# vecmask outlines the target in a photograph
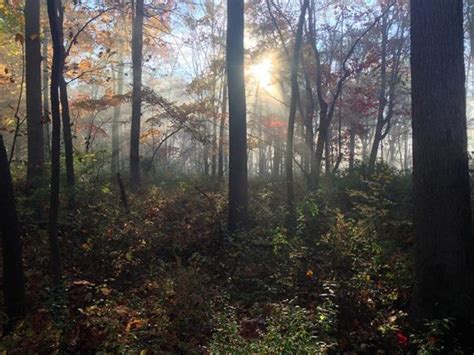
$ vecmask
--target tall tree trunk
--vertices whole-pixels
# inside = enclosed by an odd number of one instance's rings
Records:
[[[382,25],[381,32],[382,30],[381,53],[381,71],[380,78],[381,82],[380,87],[378,101],[379,101],[378,106],[377,118],[373,143],[369,159],[368,168],[369,173],[373,172],[376,162],[379,146],[382,139],[382,132],[384,125],[384,114],[387,103],[386,91],[387,81],[387,52],[388,30],[388,23],[387,14],[385,14],[382,19]]]
[[[397,46],[394,50],[392,57],[390,61],[392,66],[390,76],[387,78],[387,55],[388,37],[390,30],[387,18],[387,10],[385,10],[382,20],[382,52],[381,75],[381,84],[379,96],[379,104],[376,127],[374,134],[374,139],[369,160],[368,170],[369,174],[373,172],[376,162],[379,145],[381,150],[383,149],[382,142],[390,131],[392,118],[394,110],[396,89],[400,75],[400,64],[402,60],[402,56],[405,39],[404,35],[406,28],[406,20],[402,18],[398,24],[395,39]]]
[[[331,125],[329,125],[326,131],[325,140],[325,175],[329,180],[331,170],[332,162],[331,158],[332,158],[331,150],[332,148],[332,129]]]
[[[260,111],[258,122],[258,138],[259,142],[258,147],[259,151],[258,156],[258,173],[260,177],[265,177],[267,169],[266,164],[266,155],[265,157],[266,150],[264,138],[263,127],[261,111],[260,109],[259,113]]]
[[[468,27],[470,46],[469,60],[468,75],[469,73],[468,80],[469,80],[473,81],[474,77],[474,71],[472,66],[474,65],[473,60],[474,62],[474,0],[467,0],[467,14],[468,22],[467,20]]]
[[[474,248],[471,226],[471,209],[467,146],[463,22],[463,0],[411,0],[411,56],[412,92],[413,164],[414,198],[416,249],[416,284],[413,301],[413,312],[418,318],[456,316],[462,318],[473,316]]]
[[[353,130],[349,130],[349,169],[351,172],[354,168],[355,156],[355,134]]]
[[[223,92],[222,101],[222,105],[220,121],[219,130],[219,136],[218,159],[218,176],[220,181],[222,181],[224,176],[224,142],[225,124],[227,113],[228,96],[227,95],[227,74],[225,71],[224,75]]]
[[[74,208],[75,204],[75,181],[74,164],[72,135],[71,126],[71,122],[68,97],[67,84],[64,77],[63,69],[62,67],[60,74],[60,93],[61,113],[62,115],[64,148],[66,167],[66,178],[68,201],[68,208]]]
[[[211,163],[211,176],[212,176],[214,180],[217,172],[217,153],[218,149],[217,145],[217,138],[218,116],[218,111],[216,110],[215,109],[212,126],[212,142]]]
[[[111,164],[112,176],[116,176],[116,175],[120,170],[119,163],[120,165],[120,121],[119,123],[121,112],[121,104],[117,104],[114,108],[112,123],[112,149]],[[118,65],[118,70],[116,86],[116,95],[123,95],[124,77],[124,65],[121,59]]]
[[[65,64],[66,56],[65,58],[64,37],[63,29],[64,23],[64,16],[62,3],[58,3],[58,9],[59,17],[58,22],[59,26],[58,29],[58,33],[61,44],[61,63],[59,83],[60,95],[60,100],[63,134],[66,169],[66,177],[68,201],[68,206],[70,209],[75,207],[75,181],[73,149],[73,145],[71,127],[71,122],[67,86],[64,75]]]
[[[207,176],[209,175],[209,142],[207,138],[208,138],[208,128],[206,123],[205,128],[205,132],[206,140],[207,141],[203,142],[203,161],[204,171],[204,175]]]
[[[139,142],[140,134],[141,115],[142,71],[143,30],[144,12],[144,0],[136,0],[135,14],[134,19],[132,33],[132,58],[133,82],[132,105],[131,131],[130,144],[130,171],[131,187],[135,190],[139,188],[141,183],[140,168]]]
[[[404,170],[408,170],[409,166],[408,157],[408,152],[409,148],[408,137],[409,135],[407,131],[404,135],[404,164],[403,166]]]
[[[311,84],[307,70],[305,68],[305,83],[306,95],[305,130],[305,168],[307,180],[306,182],[309,190],[313,190],[315,178],[314,177],[315,172],[314,170],[315,166],[314,143],[313,120],[315,111],[315,105],[313,92],[311,86]]]
[[[264,165],[263,167],[264,160],[263,153],[264,155],[263,148],[264,150],[263,143],[263,131],[261,115],[260,91],[260,85],[258,82],[256,86],[255,99],[252,111],[253,121],[253,125],[257,126],[258,148],[258,159],[257,163],[258,169],[258,175],[261,177],[264,173]]]
[[[51,75],[51,104],[52,126],[51,161],[50,205],[49,228],[49,240],[51,252],[51,261],[53,285],[58,287],[61,283],[62,273],[60,251],[58,236],[58,223],[59,201],[60,179],[60,138],[61,120],[59,94],[60,79],[61,79],[63,45],[61,41],[60,32],[60,25],[58,15],[58,5],[57,0],[48,0],[47,4],[53,48],[53,57]]]
[[[28,147],[27,180],[29,184],[35,184],[35,180],[39,179],[43,176],[44,170],[44,147],[42,117],[42,106],[41,65],[40,19],[40,2],[37,0],[26,0],[25,5],[25,56],[26,68],[25,72],[26,76],[26,104]]]
[[[291,96],[290,109],[288,123],[287,143],[285,160],[287,193],[287,227],[290,234],[294,234],[296,230],[296,211],[294,201],[293,156],[293,150],[295,122],[296,113],[298,101],[298,94],[299,89],[298,84],[298,71],[300,55],[300,52],[302,44],[303,31],[306,14],[307,9],[309,5],[309,0],[305,0],[302,6],[299,18],[295,41],[292,63],[291,64]]]
[[[244,71],[244,0],[227,0],[227,27],[226,50],[226,59],[228,82],[229,108],[229,230],[234,231],[245,228],[247,223],[248,215],[248,183],[247,150],[246,105]]]
[[[281,146],[279,140],[275,137],[273,140],[273,157],[272,176],[274,180],[279,179],[280,175],[280,171],[281,155]]]
[[[219,102],[219,97],[221,90],[219,90],[219,95],[216,95],[217,85],[217,75],[214,75],[213,82],[212,109],[213,114],[212,123],[212,140],[211,163],[211,176],[215,179],[217,171],[217,157],[218,151],[217,144],[218,146],[217,139],[218,115],[218,111],[219,111],[217,103]]]
[[[7,155],[3,141],[3,136],[0,134],[0,233],[2,238],[3,260],[3,293],[4,297],[5,313],[8,317],[8,321],[4,330],[5,336],[12,330],[15,320],[23,314],[25,302],[25,293],[24,278],[22,258],[22,248],[20,236],[20,231],[15,204],[11,177]]]
[[[43,126],[44,148],[44,155],[46,159],[50,160],[51,156],[50,133],[50,119],[49,96],[49,82],[48,57],[48,30],[45,25],[45,27],[43,30],[43,35],[44,37],[42,47],[42,62],[43,70],[42,81],[43,103]]]
[[[308,18],[310,41],[315,60],[316,72],[316,91],[319,107],[319,120],[318,135],[316,143],[316,148],[313,159],[313,172],[312,177],[314,180],[311,186],[314,190],[319,189],[320,176],[321,172],[321,165],[327,134],[330,124],[330,118],[328,118],[328,112],[329,106],[324,97],[325,96],[322,84],[322,71],[320,54],[316,42],[316,38],[314,18],[315,5],[315,1],[312,0]]]

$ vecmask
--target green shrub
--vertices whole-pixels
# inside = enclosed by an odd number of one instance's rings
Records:
[[[250,326],[251,322],[247,320],[238,321],[235,310],[229,307],[226,312],[218,314],[216,318],[216,330],[209,347],[209,353],[215,354],[315,354],[327,351],[330,345],[318,338],[317,320],[307,309],[287,303],[274,305],[271,315],[258,326]],[[251,327],[250,331],[245,327]]]

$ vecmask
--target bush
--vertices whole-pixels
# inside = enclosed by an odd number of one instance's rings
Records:
[[[239,322],[234,309],[228,308],[226,312],[218,314],[216,318],[216,330],[209,347],[209,353],[214,354],[312,354],[328,351],[330,345],[319,339],[315,320],[308,310],[290,303],[273,305],[271,314],[266,320],[252,320],[244,319]]]

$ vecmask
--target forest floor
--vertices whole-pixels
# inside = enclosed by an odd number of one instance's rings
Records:
[[[251,181],[251,225],[247,232],[230,236],[225,230],[226,208],[226,191],[208,182],[187,180],[162,182],[130,196],[130,213],[123,211],[115,186],[97,180],[82,181],[75,212],[63,208],[61,218],[61,239],[64,269],[64,288],[57,290],[51,289],[46,223],[38,224],[37,210],[48,208],[31,200],[48,201],[44,196],[24,196],[19,192],[17,202],[24,233],[24,253],[28,300],[28,312],[12,334],[0,340],[0,351],[6,350],[10,353],[130,352],[143,354],[160,353],[269,353],[300,353],[304,354],[349,352],[362,353],[405,353],[409,352],[442,353],[456,349],[467,349],[455,335],[457,331],[452,320],[432,320],[416,326],[410,323],[408,315],[413,278],[412,258],[413,238],[410,176],[380,166],[378,174],[369,182],[356,174],[341,176],[316,195],[305,195],[303,186],[299,186],[298,227],[296,235],[288,236],[284,227],[284,186],[283,182]]]

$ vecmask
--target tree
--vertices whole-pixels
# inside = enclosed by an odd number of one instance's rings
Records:
[[[140,142],[141,105],[142,87],[142,60],[143,38],[144,3],[144,0],[136,0],[135,10],[135,14],[132,31],[132,60],[133,82],[132,105],[131,131],[130,144],[130,171],[131,185],[133,189],[137,189],[140,185],[141,181],[140,174],[140,158],[139,154]]]
[[[112,156],[111,162],[112,176],[114,177],[120,170],[120,145],[119,141],[120,129],[119,121],[121,113],[121,104],[114,106],[113,118],[112,123]],[[124,77],[124,65],[122,60],[120,59],[118,66],[118,70],[116,86],[116,95],[123,95]]]
[[[315,180],[312,187],[316,190],[319,189],[321,164],[324,151],[325,150],[326,175],[331,172],[330,155],[330,130],[332,120],[336,111],[336,105],[339,101],[344,86],[350,77],[356,75],[363,69],[363,65],[359,63],[355,64],[350,62],[358,45],[362,40],[377,24],[385,15],[394,4],[392,3],[388,5],[381,15],[377,16],[367,27],[363,32],[356,36],[356,37],[345,54],[340,58],[341,62],[340,72],[334,90],[330,90],[324,85],[323,74],[323,66],[321,60],[321,53],[318,47],[316,34],[314,12],[315,4],[313,0],[308,16],[309,28],[310,42],[314,56],[315,67],[316,73],[315,77],[316,87],[316,92],[319,105],[319,121],[318,136],[316,144],[315,155],[313,163],[314,168],[312,176]],[[328,91],[333,91],[329,101],[326,97]]]
[[[233,231],[244,228],[247,222],[248,204],[247,148],[246,113],[246,106],[244,72],[244,0],[227,0],[227,23],[226,56],[228,90],[229,106],[229,229]]]
[[[411,56],[412,90],[413,168],[416,251],[416,286],[414,292],[413,313],[419,317],[459,316],[467,318],[472,310],[473,290],[473,258],[474,252],[471,228],[471,208],[467,148],[463,24],[463,0],[411,0]]]
[[[26,95],[27,124],[28,140],[28,152],[27,179],[30,184],[35,180],[42,177],[44,166],[44,149],[42,119],[42,108],[41,65],[40,19],[40,2],[35,0],[27,0],[25,4],[25,55]]]
[[[220,182],[223,181],[224,175],[224,135],[227,112],[228,97],[227,92],[227,74],[225,71],[224,76],[222,102],[221,116],[219,122],[219,130],[218,153],[218,178]]]
[[[67,87],[67,83],[64,76],[65,65],[65,61],[69,51],[64,48],[64,12],[62,4],[58,4],[58,34],[61,45],[61,63],[59,85],[61,112],[63,127],[63,134],[66,169],[66,178],[68,193],[68,200],[69,208],[74,208],[75,204],[75,177],[74,168],[73,145],[73,141],[71,129],[71,121],[69,105],[69,100]]]
[[[291,99],[289,116],[287,137],[286,158],[286,175],[287,191],[288,227],[291,232],[294,232],[296,227],[296,212],[294,204],[294,192],[293,169],[293,149],[294,133],[296,113],[299,95],[298,78],[298,70],[305,18],[309,4],[309,0],[305,0],[302,6],[297,29],[294,48],[293,57],[291,64]]]
[[[389,22],[388,18],[389,12],[385,13],[382,19],[381,29],[382,33],[381,48],[380,81],[380,88],[378,98],[378,106],[377,119],[374,134],[374,138],[368,164],[368,171],[370,175],[373,171],[375,166],[380,144],[390,131],[394,114],[395,99],[397,86],[400,85],[401,68],[405,43],[406,22],[403,17],[405,14],[401,14],[402,18],[398,19],[395,16],[400,13],[402,8],[393,10],[394,18]],[[391,31],[396,33],[393,38],[388,38]],[[388,46],[393,47],[391,55]],[[391,71],[388,70],[391,62]],[[391,29],[396,25],[396,30]]]
[[[53,281],[54,286],[60,286],[62,276],[61,265],[60,250],[58,236],[59,191],[60,189],[60,138],[61,120],[59,91],[63,58],[63,47],[60,34],[60,25],[58,15],[58,4],[56,0],[48,0],[47,4],[53,50],[53,54],[51,74],[51,85],[50,89],[52,125],[51,162],[50,204],[49,221],[49,241],[51,252],[51,262]]]
[[[3,260],[3,287],[4,301],[6,314],[9,318],[6,328],[4,329],[4,333],[8,333],[12,330],[13,322],[23,313],[25,300],[25,293],[22,257],[22,249],[19,226],[14,199],[12,183],[6,150],[3,141],[3,136],[0,134],[0,231],[2,238]]]
[[[43,70],[42,79],[43,103],[43,129],[44,151],[44,155],[46,160],[50,160],[50,128],[49,91],[49,81],[48,58],[48,44],[49,30],[47,29],[47,25],[44,25],[43,32],[42,57],[42,72]]]

